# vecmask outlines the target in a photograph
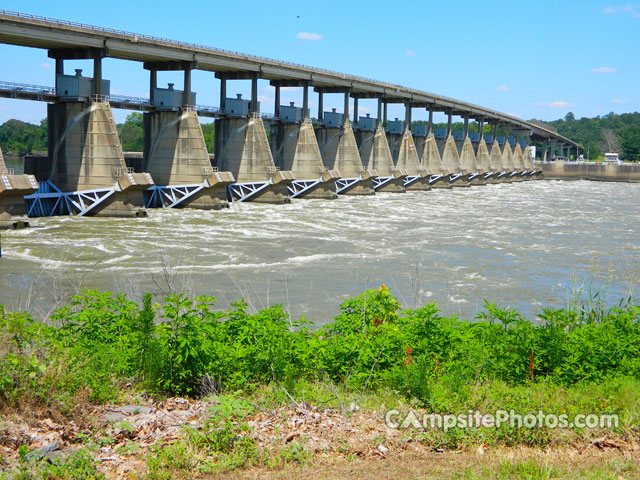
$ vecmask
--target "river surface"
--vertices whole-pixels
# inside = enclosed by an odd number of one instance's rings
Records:
[[[319,325],[336,316],[339,305],[346,297],[385,284],[408,309],[434,301],[445,314],[455,314],[465,319],[473,319],[486,299],[517,309],[533,321],[543,307],[563,306],[574,297],[604,296],[613,304],[640,288],[640,184],[586,182],[532,181],[524,183],[398,194],[380,194],[370,197],[342,197],[337,200],[295,200],[289,205],[234,204],[226,211],[151,210],[147,219],[59,218],[33,219],[34,228],[2,233],[3,257],[0,261],[0,301],[9,307],[30,309],[40,316],[80,288],[94,288],[125,292],[137,300],[146,290],[160,296],[170,291],[214,295],[222,308],[244,297],[252,310],[280,302],[296,319],[302,315]]]

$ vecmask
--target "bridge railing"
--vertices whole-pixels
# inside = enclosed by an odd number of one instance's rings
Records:
[[[50,87],[46,86],[42,86],[19,83],[9,82],[0,81],[0,90],[4,90],[17,92],[34,93],[41,93],[53,95],[56,95],[55,88]]]

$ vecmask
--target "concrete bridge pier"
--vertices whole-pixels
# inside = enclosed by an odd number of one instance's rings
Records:
[[[519,177],[519,172],[516,171],[513,161],[513,152],[509,143],[508,138],[504,137],[498,137],[498,142],[501,147],[502,155],[502,168],[508,178],[512,182],[517,182],[522,180]]]
[[[291,171],[295,179],[288,187],[290,193],[293,198],[313,198],[332,199],[337,198],[335,182],[340,178],[340,172],[327,170],[324,166],[312,122],[309,117],[308,98],[310,82],[306,81],[286,80],[270,81],[275,88],[276,94],[275,121],[271,124],[270,139],[271,149],[276,167],[282,171]],[[280,89],[282,87],[303,87],[303,108],[296,107],[292,101],[289,106],[280,105]]]
[[[323,125],[316,129],[316,135],[325,167],[329,170],[337,170],[341,177],[336,183],[336,190],[337,194],[356,195],[371,195],[375,194],[374,185],[374,179],[379,175],[375,171],[364,168],[360,155],[352,126],[349,120],[349,97],[350,89],[340,88],[330,88],[330,89],[315,87],[316,91],[320,93],[344,93],[344,114],[335,111],[323,113]]]
[[[196,94],[191,91],[191,71],[194,66],[192,62],[148,62],[143,66],[150,71],[150,100],[156,111],[144,113],[144,149],[143,154],[145,169],[152,175],[156,184],[144,193],[147,207],[191,208],[207,210],[215,210],[229,207],[227,196],[227,186],[234,182],[233,176],[228,172],[218,172],[212,167],[199,120],[195,110]],[[172,83],[166,89],[157,87],[157,70],[184,70],[184,91],[175,90]]]
[[[358,130],[355,135],[364,168],[370,171],[375,171],[378,176],[374,180],[374,188],[376,192],[386,192],[401,193],[405,192],[404,181],[406,177],[406,173],[396,168],[393,161],[387,138],[381,123],[377,118],[372,118],[368,115],[365,117],[360,117]]]
[[[25,197],[28,216],[45,216],[71,214],[82,216],[105,216],[126,217],[147,216],[144,206],[143,191],[153,185],[152,177],[147,173],[135,173],[126,166],[116,126],[108,100],[109,90],[109,81],[103,80],[101,61],[108,53],[105,49],[49,51],[49,56],[56,59],[56,92],[62,101],[48,105],[48,152],[50,167],[48,178],[43,178],[38,191]],[[79,59],[93,59],[94,67],[93,78],[82,76],[79,68],[74,75],[65,75],[63,61],[68,58]]]
[[[542,170],[534,164],[535,160],[533,157],[533,150],[531,146],[527,145],[524,150],[523,154],[525,167],[531,172],[530,174],[532,179],[542,179]]]
[[[467,176],[461,165],[460,158],[453,134],[449,134],[448,138],[438,140],[438,144],[441,160],[443,172],[452,186],[457,187],[469,187],[470,185],[467,179]]]
[[[499,182],[495,177],[494,172],[490,164],[490,156],[487,145],[484,138],[480,138],[479,142],[477,142],[476,157],[476,163],[477,169],[479,173],[482,177],[485,184],[494,184]]]
[[[530,180],[530,173],[524,164],[524,158],[522,148],[520,144],[516,138],[515,145],[512,150],[512,156],[514,167],[518,174],[520,181]]]
[[[252,96],[250,101],[242,99],[240,94],[235,98],[226,98],[220,102],[224,107],[225,117],[215,120],[215,156],[217,169],[230,172],[237,182],[227,188],[232,201],[249,201],[280,204],[290,203],[289,186],[295,179],[291,171],[276,169],[263,121],[260,115],[257,91],[258,74],[250,72],[218,72],[215,76],[221,80],[221,95],[226,93],[226,80],[231,79],[250,79],[252,83]]]
[[[504,169],[502,159],[502,151],[497,138],[494,134],[487,134],[484,139],[489,153],[489,162],[491,170],[492,171],[494,180],[499,183],[511,183],[510,177]]]
[[[40,182],[40,190],[25,197],[28,215],[33,217],[69,214],[83,216],[141,217],[146,215],[143,192],[154,184],[152,178],[148,173],[134,173],[132,169],[127,168],[111,109],[105,97],[97,97],[92,101],[83,102],[73,101],[48,104],[49,149],[49,175]]]
[[[0,151],[0,229],[15,229],[29,227],[30,225],[26,213],[24,196],[31,194],[37,191],[39,186],[34,175],[17,175],[11,170],[6,168],[2,151]]]
[[[431,188],[445,188],[450,189],[452,187],[449,181],[449,174],[443,168],[439,151],[434,135],[430,130],[424,143],[423,152],[421,158],[421,170],[425,172],[425,175],[429,177],[429,184]]]
[[[229,207],[227,196],[227,186],[235,182],[231,172],[220,172],[212,167],[200,124],[196,112],[187,108],[182,111],[162,111],[148,112],[144,114],[144,159],[146,166],[145,170],[151,174],[157,184],[145,193],[148,207],[193,208],[207,210],[216,210]]]

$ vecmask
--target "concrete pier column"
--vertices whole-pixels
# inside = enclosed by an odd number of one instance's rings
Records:
[[[460,151],[460,164],[462,172],[467,175],[474,176],[470,181],[472,185],[484,184],[483,175],[475,175],[480,173],[477,166],[476,157],[472,143],[468,135],[467,135],[463,141]]]
[[[275,99],[274,114],[276,118],[280,118],[280,114],[281,92],[281,88],[279,84],[275,84]]]
[[[55,61],[55,74],[58,75],[64,75],[64,59],[60,58],[56,58]]]
[[[345,91],[344,96],[344,108],[343,112],[344,118],[345,123],[348,123],[349,119],[349,93]]]
[[[250,113],[254,114],[258,113],[258,79],[257,74],[251,78],[251,98]]]
[[[387,102],[384,102],[383,109],[383,124],[386,128],[387,127],[388,119],[388,106]]]
[[[154,94],[155,90],[157,87],[157,70],[153,69],[150,69],[149,72],[150,81],[149,88],[149,92],[150,102],[153,106],[154,102]]]
[[[490,158],[490,163],[491,171],[495,174],[499,174],[505,171],[502,160],[502,151],[496,138],[497,137],[493,136],[493,141],[490,145],[486,145],[489,150]],[[501,182],[510,182],[508,175],[504,175],[498,180]]]
[[[550,160],[555,160],[556,156],[556,141],[554,140],[553,139],[550,143]]]
[[[318,92],[318,114],[317,118],[321,123],[323,119],[323,92]]]
[[[447,126],[447,131],[446,136],[448,139],[451,135],[452,131],[452,114],[451,110],[448,110],[447,113],[448,117]]]
[[[357,126],[358,120],[358,97],[354,97],[354,117],[353,121]]]
[[[96,53],[96,56],[94,58],[93,84],[93,95],[102,95],[102,57],[101,53]]]
[[[412,107],[411,102],[406,102],[405,105],[405,128],[410,130],[411,128],[412,114]]]
[[[220,81],[220,110],[221,112],[225,112],[226,107],[227,87],[227,82],[225,78],[221,78]],[[276,101],[276,108],[278,108],[279,102]]]
[[[441,160],[441,158],[435,138],[433,134],[429,133],[426,139],[421,159],[421,168],[425,173],[426,175],[435,176],[444,175]],[[431,184],[431,188],[451,188],[447,179],[442,176],[441,180]]]
[[[303,109],[302,116],[303,120],[309,118],[310,115],[309,110],[309,85],[310,84],[306,83],[303,87]]]
[[[469,115],[467,114],[465,114],[463,118],[464,118],[464,134],[465,138],[468,137],[469,131]]]
[[[382,99],[378,98],[377,101],[377,114],[378,124],[380,124],[382,120]]]
[[[428,120],[428,124],[427,133],[428,137],[431,133],[432,135],[433,125],[433,108],[431,107],[427,107],[428,113],[429,111]]]
[[[512,160],[514,171],[522,173],[527,171],[527,170],[524,164],[524,158],[522,149],[519,143],[518,144],[517,140],[515,145],[512,149]],[[516,175],[518,180],[524,180],[529,178],[520,175]]]
[[[480,137],[476,151],[476,166],[478,171],[483,177],[489,173],[496,173],[491,166],[490,161],[490,156],[488,148],[484,138]],[[498,183],[498,180],[492,175],[485,179],[484,178],[485,183]]]
[[[184,79],[183,102],[183,106],[187,106],[191,104],[191,68],[186,68],[184,71]]]
[[[233,182],[233,178],[229,172],[215,172],[212,167],[199,120],[196,111],[157,111],[144,113],[144,150],[145,170],[151,174],[155,182],[159,186],[206,185],[202,190],[180,203],[176,208],[219,209],[228,207],[226,186]]]

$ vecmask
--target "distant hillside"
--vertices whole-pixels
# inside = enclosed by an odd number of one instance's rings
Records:
[[[573,113],[569,112],[563,119],[545,123],[557,130],[559,134],[563,135],[583,145],[585,158],[588,153],[591,159],[597,158],[606,152],[615,152],[620,153],[622,159],[628,161],[640,161],[640,112],[620,114],[610,113],[601,117],[576,119]]]

